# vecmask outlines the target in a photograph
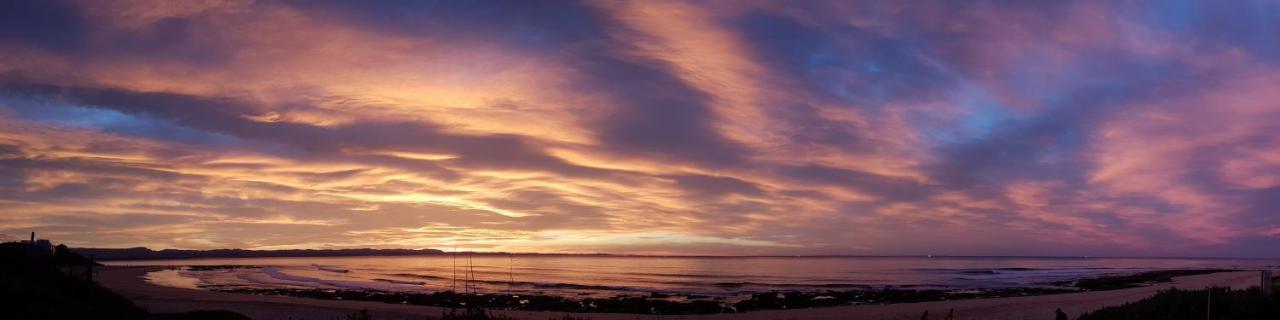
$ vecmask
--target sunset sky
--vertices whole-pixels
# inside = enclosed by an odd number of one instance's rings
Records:
[[[1107,255],[1280,257],[1280,3],[1269,1],[1168,1],[584,1],[0,1],[0,234],[12,241],[32,232],[72,246],[178,248],[460,248],[465,250],[653,254],[772,254]]]

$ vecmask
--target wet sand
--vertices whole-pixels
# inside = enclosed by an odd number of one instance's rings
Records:
[[[1055,309],[1061,308],[1073,317],[1081,313],[1143,299],[1170,287],[1197,289],[1213,286],[1222,286],[1240,289],[1259,285],[1259,272],[1225,272],[1215,274],[1178,277],[1173,282],[1138,288],[1115,290],[1021,297],[978,299],[880,305],[867,305],[791,310],[773,310],[731,314],[662,316],[656,315],[514,311],[495,310],[490,314],[500,314],[519,319],[558,319],[566,315],[597,320],[648,319],[918,319],[927,309],[932,318],[940,319],[950,310],[954,310],[957,319],[1051,319]],[[430,319],[439,317],[446,309],[437,307],[392,304],[364,301],[325,300],[278,296],[263,296],[166,287],[148,283],[142,277],[146,272],[161,269],[157,267],[105,267],[98,276],[98,283],[155,312],[178,312],[198,310],[230,310],[258,319],[342,319],[346,315],[365,308],[377,319]]]

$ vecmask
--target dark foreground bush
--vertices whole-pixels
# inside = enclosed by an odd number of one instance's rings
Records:
[[[210,311],[196,311],[180,313],[160,314],[152,314],[149,320],[252,320],[248,317],[231,311],[219,310],[214,310]]]
[[[51,320],[68,319],[133,320],[144,319],[167,320],[248,320],[246,316],[226,311],[201,311],[177,314],[152,314],[123,297],[79,276],[69,276],[58,270],[69,260],[79,264],[88,261],[79,256],[33,255],[28,246],[15,243],[1,243],[0,248],[0,319],[44,319]]]
[[[1231,290],[1223,288],[1190,291],[1174,289],[1163,291],[1150,298],[1116,307],[1103,309],[1082,315],[1079,320],[1139,320],[1143,319],[1192,320],[1215,319],[1248,320],[1252,319],[1267,320],[1280,319],[1280,295],[1273,295],[1269,297],[1263,297],[1259,288],[1255,287],[1247,290]]]
[[[1144,272],[1130,275],[1109,276],[1087,279],[1082,279],[1076,282],[1076,287],[1084,290],[1093,291],[1113,290],[1138,287],[1149,284],[1170,282],[1175,277],[1208,274],[1230,271],[1223,269],[1200,269],[1198,270],[1165,270]]]
[[[507,316],[490,314],[487,310],[474,308],[459,310],[451,309],[443,313],[439,320],[515,320]],[[581,318],[565,315],[559,318],[550,318],[547,320],[591,320],[588,318]]]

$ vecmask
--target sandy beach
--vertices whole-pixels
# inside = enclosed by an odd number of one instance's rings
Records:
[[[938,319],[953,309],[957,319],[1049,319],[1056,308],[1061,308],[1073,317],[1081,313],[1145,298],[1170,287],[1193,289],[1215,286],[1242,288],[1258,285],[1258,272],[1225,272],[1215,274],[1179,277],[1172,282],[1146,287],[1116,290],[1022,297],[979,299],[883,305],[866,305],[808,309],[759,311],[734,314],[663,316],[627,314],[508,311],[495,310],[491,312],[519,319],[560,319],[563,315],[600,320],[619,319],[918,319],[925,310]],[[166,287],[150,284],[141,277],[157,267],[106,267],[99,274],[98,283],[155,312],[177,312],[197,310],[230,310],[258,319],[335,319],[358,310],[367,309],[378,319],[422,319],[439,317],[445,309],[437,307],[389,304],[376,302],[324,300],[278,296],[263,296]]]

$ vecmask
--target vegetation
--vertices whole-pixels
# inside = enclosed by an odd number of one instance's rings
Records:
[[[201,310],[181,313],[152,313],[148,319],[153,320],[249,320],[248,317],[234,312],[222,310]]]
[[[1221,319],[1243,320],[1256,319],[1280,319],[1280,294],[1274,294],[1268,297],[1263,297],[1258,287],[1245,290],[1231,290],[1224,288],[1215,288],[1193,291],[1174,289],[1163,291],[1150,298],[1116,307],[1103,309],[1082,315],[1079,320],[1146,319],[1184,320]]]
[[[1167,270],[1146,272],[1130,275],[1114,276],[1110,276],[1088,279],[1083,279],[1076,282],[1075,286],[1083,290],[1094,291],[1112,290],[1138,287],[1155,283],[1159,283],[1170,282],[1175,277],[1194,275],[1208,274],[1232,270],[1214,269],[1199,269],[1197,270]]]
[[[955,292],[940,290],[918,290],[896,289],[840,291],[810,292],[770,292],[753,294],[751,298],[734,304],[734,309],[739,312],[756,310],[810,308],[857,304],[876,304],[907,303],[933,301],[1038,295],[1076,292],[1076,290],[1062,289],[1010,288],[988,290],[973,292]]]
[[[377,301],[387,303],[464,308],[547,311],[635,313],[642,314],[706,314],[726,312],[733,312],[717,301],[702,300],[681,302],[633,296],[623,296],[608,298],[589,298],[579,300],[556,296],[540,295],[470,294],[458,293],[450,291],[427,293],[416,293],[346,290],[280,289],[224,289],[210,288],[218,291],[270,295],[279,295],[321,299]]]
[[[492,315],[483,309],[474,308],[470,308],[460,312],[454,309],[444,313],[439,319],[444,320],[515,320],[512,318],[500,315]],[[568,315],[565,315],[559,318],[550,318],[547,320],[589,320],[589,318],[582,318],[572,317]]]
[[[537,295],[465,294],[449,291],[429,293],[417,293],[341,290],[287,289],[224,289],[210,288],[218,291],[270,295],[279,295],[321,299],[377,301],[388,303],[463,308],[543,311],[558,311],[582,313],[595,312],[674,315],[727,313],[757,310],[810,308],[857,304],[882,304],[998,297],[1023,296],[1072,292],[1076,290],[1016,288],[957,293],[940,290],[911,290],[897,289],[809,292],[796,291],[757,293],[745,300],[734,303],[727,303],[719,299],[700,297],[684,301],[672,301],[660,294],[648,296],[620,296],[608,298],[573,299],[555,296]]]
[[[460,312],[456,311],[458,310],[451,309],[440,317],[441,320],[510,320],[513,318],[497,315],[491,315],[483,309],[471,308]]]
[[[3,312],[6,319],[109,319],[196,320],[248,320],[246,316],[226,311],[201,311],[178,314],[153,314],[133,304],[128,300],[80,276],[69,275],[60,270],[78,268],[86,271],[90,263],[87,259],[64,250],[57,250],[53,255],[33,253],[30,245],[15,243],[2,243],[0,247],[0,301],[4,301],[5,305]]]

